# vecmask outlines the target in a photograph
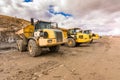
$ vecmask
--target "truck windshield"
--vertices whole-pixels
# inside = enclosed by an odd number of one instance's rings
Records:
[[[78,29],[70,29],[69,32],[71,34],[82,33],[82,30]]]
[[[85,30],[84,33],[89,34],[91,33],[91,30]]]
[[[35,30],[42,29],[52,29],[57,27],[57,23],[47,22],[37,22],[35,25]]]
[[[82,30],[78,29],[75,29],[75,32],[82,33]]]

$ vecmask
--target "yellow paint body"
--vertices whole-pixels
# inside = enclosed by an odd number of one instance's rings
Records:
[[[92,39],[89,34],[85,34],[81,32],[77,32],[76,36],[75,34],[76,38],[76,42],[79,43],[87,43],[91,41]],[[62,30],[63,34],[64,34],[64,38],[67,39],[68,37],[68,29],[60,28],[58,29]],[[83,38],[79,38],[80,35],[84,37]],[[75,36],[71,34],[72,38],[73,37]],[[75,28],[70,28],[73,29]]]
[[[33,36],[34,30],[34,26],[30,25],[27,26],[23,28],[17,32],[16,33],[16,34],[21,35],[22,34],[27,38],[29,38]]]
[[[97,34],[93,34],[95,35],[91,37],[93,38],[91,39],[96,40],[100,38],[101,37]]]
[[[55,29],[57,30],[51,29],[45,29],[42,31],[49,33],[48,38],[47,39],[41,38],[39,38],[39,46],[43,46],[41,47],[48,46],[52,46],[62,44],[66,42],[66,39],[64,38],[64,34],[61,30],[62,34],[62,42],[57,42],[56,36],[59,36],[57,35],[56,35],[54,31],[58,31],[59,33],[60,30]]]
[[[55,38],[51,39],[45,39],[39,38],[39,46],[43,47],[47,46],[51,46],[63,44],[65,41],[64,39],[63,42],[57,42],[57,40]],[[49,41],[51,42],[48,42]]]
[[[67,31],[68,33],[68,30],[64,28],[57,28],[62,31],[63,35],[64,41],[67,42],[68,35]]]
[[[55,36],[54,30],[50,29],[44,29],[43,32],[45,32],[49,33],[48,38],[53,39],[57,38]]]
[[[64,34],[64,38],[65,38],[69,37],[67,35],[68,30],[63,28],[59,28],[63,33]]]
[[[94,37],[93,34],[93,33],[88,34],[91,35],[93,40],[97,40],[101,37],[97,34],[94,34]]]
[[[100,38],[101,37],[97,34],[91,32],[93,31],[89,30],[85,30],[83,31],[87,31],[87,33],[85,33],[91,35],[93,40],[96,40]],[[88,32],[88,31],[89,31],[90,32]]]
[[[92,39],[90,36],[90,35],[82,33],[77,33],[76,36],[76,42],[79,43],[89,43]],[[73,37],[74,37],[74,35],[70,35]],[[79,37],[82,36],[82,38]]]
[[[76,38],[77,36],[76,42],[79,43],[87,43],[91,41],[93,39],[89,36],[91,35],[81,33],[77,33]],[[80,38],[80,36],[83,36],[83,38]]]
[[[41,47],[47,47],[51,46],[58,45],[65,43],[67,41],[64,39],[64,35],[62,31],[61,30],[53,29],[44,29],[41,31],[49,33],[48,34],[48,38],[39,37],[36,43]],[[25,28],[23,28],[17,32],[15,33],[18,34],[20,37],[20,35],[24,35],[27,39],[31,37],[34,37],[34,26],[30,25],[26,26]],[[59,36],[54,33],[56,32],[61,32],[62,34],[61,33],[62,39],[62,41],[58,42],[57,41],[56,35],[57,36]],[[36,32],[39,33],[39,31]]]

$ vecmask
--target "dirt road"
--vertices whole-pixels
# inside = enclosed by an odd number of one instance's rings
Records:
[[[0,52],[0,80],[120,80],[120,38],[116,37],[106,37],[96,41],[90,45],[89,44],[80,46],[75,48],[70,48],[62,46],[59,52],[57,53],[50,53],[48,49],[45,49],[42,55],[38,57],[35,58],[28,56],[27,52],[21,53],[16,50],[12,48],[12,49],[8,51],[2,50]]]

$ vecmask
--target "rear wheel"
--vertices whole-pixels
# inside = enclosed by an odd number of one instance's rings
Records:
[[[76,45],[76,43],[74,39],[72,38],[68,38],[67,46],[71,47],[75,47]]]
[[[27,50],[27,49],[26,45],[25,45],[23,40],[17,40],[17,46],[19,51],[22,52]]]
[[[76,43],[76,47],[78,47],[80,44],[81,43]]]
[[[36,41],[32,40],[30,40],[28,44],[29,55],[33,57],[36,57],[40,55],[42,51],[42,50],[36,43]]]
[[[90,42],[90,45],[93,41],[93,38]]]
[[[49,47],[49,50],[52,52],[58,52],[60,48],[60,46],[58,45],[56,46]]]

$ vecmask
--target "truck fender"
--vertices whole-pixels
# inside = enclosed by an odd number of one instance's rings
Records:
[[[16,35],[16,40],[23,40],[24,45],[27,45],[28,41],[26,37],[22,34],[20,35]]]
[[[70,38],[75,39],[73,40],[77,40],[73,37],[69,37],[66,39]]]
[[[39,38],[34,37],[30,37],[28,40],[29,43],[29,40],[34,40],[38,46],[39,44]]]

